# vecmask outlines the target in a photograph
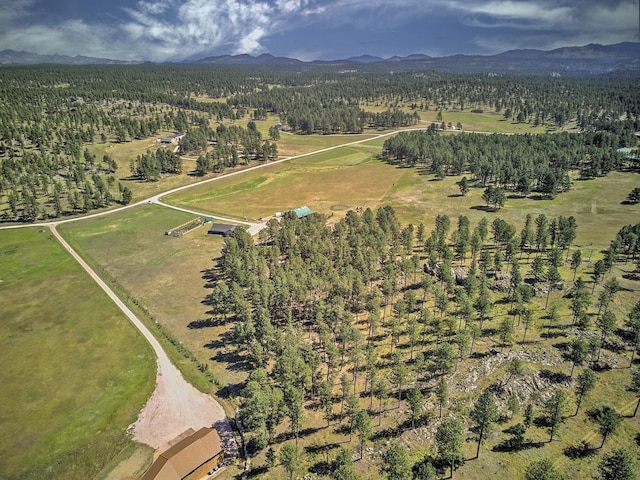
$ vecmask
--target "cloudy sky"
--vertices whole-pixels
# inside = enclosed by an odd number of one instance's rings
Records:
[[[607,44],[639,40],[639,0],[286,0],[1,0],[0,5],[0,49],[24,50],[42,54],[82,55],[127,60],[175,61],[212,55],[246,53],[253,54],[268,53],[307,60],[345,58],[363,53],[385,57],[421,53],[437,56],[456,54],[492,54],[515,48],[551,49],[564,46],[594,43]]]

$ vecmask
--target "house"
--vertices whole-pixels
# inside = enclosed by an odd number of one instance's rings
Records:
[[[185,135],[186,134],[180,133],[179,133],[169,137],[163,137],[159,139],[158,140],[159,143],[168,144],[172,144],[179,143]]]
[[[224,452],[219,434],[215,429],[204,427],[196,432],[190,434],[159,455],[148,470],[141,478],[141,480],[200,480],[213,470],[217,470],[224,459]]]
[[[212,224],[208,232],[210,234],[226,236],[232,235],[234,231],[238,228],[238,225],[225,224],[217,223],[212,223]]]

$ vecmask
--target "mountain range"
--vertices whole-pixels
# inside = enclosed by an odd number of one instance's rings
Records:
[[[640,73],[640,42],[625,42],[611,45],[590,44],[585,46],[565,47],[547,51],[530,49],[511,50],[494,55],[456,55],[444,57],[433,57],[422,54],[414,54],[403,57],[397,56],[387,58],[365,55],[330,61],[318,60],[307,62],[292,58],[274,56],[266,53],[255,57],[247,54],[214,56],[198,59],[189,59],[178,63],[228,67],[242,67],[242,66],[304,70],[318,68],[336,68],[347,71],[373,70],[400,71],[434,70],[461,73],[493,72],[500,73],[573,75],[578,74],[604,74],[617,72]],[[127,65],[143,63],[81,56],[51,55],[41,55],[29,52],[17,52],[10,50],[0,51],[0,65],[25,65],[48,64],[81,65]]]
[[[24,51],[4,50],[0,52],[0,66],[15,65],[29,65],[50,64],[73,65],[121,65],[138,64],[144,62],[137,62],[109,59],[84,56],[71,56],[55,54],[51,55],[42,55],[35,53]]]

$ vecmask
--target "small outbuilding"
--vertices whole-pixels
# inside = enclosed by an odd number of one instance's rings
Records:
[[[224,459],[224,452],[219,434],[215,429],[204,427],[196,432],[190,434],[158,456],[147,472],[142,476],[140,480],[200,480],[213,470],[217,470]]]
[[[299,219],[303,218],[310,215],[314,213],[310,208],[306,206],[302,206],[294,209],[293,210],[298,218]]]
[[[159,143],[168,144],[173,144],[178,143],[182,140],[185,135],[186,134],[181,133],[177,133],[172,136],[159,138],[158,141]]]
[[[212,224],[208,232],[210,234],[217,235],[228,236],[232,235],[238,226],[238,225],[225,224],[219,223],[212,223]]]

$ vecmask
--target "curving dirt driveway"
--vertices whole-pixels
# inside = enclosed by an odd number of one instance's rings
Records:
[[[129,427],[134,439],[157,449],[167,447],[172,440],[189,428],[196,430],[204,426],[215,426],[221,435],[231,453],[237,450],[231,428],[223,408],[214,398],[199,391],[185,380],[183,376],[171,362],[163,348],[154,336],[132,311],[122,302],[110,288],[63,238],[56,229],[55,225],[49,224],[52,233],[61,244],[125,314],[136,328],[141,332],[153,349],[157,360],[157,370],[156,387],[151,397],[140,414],[138,420]]]

